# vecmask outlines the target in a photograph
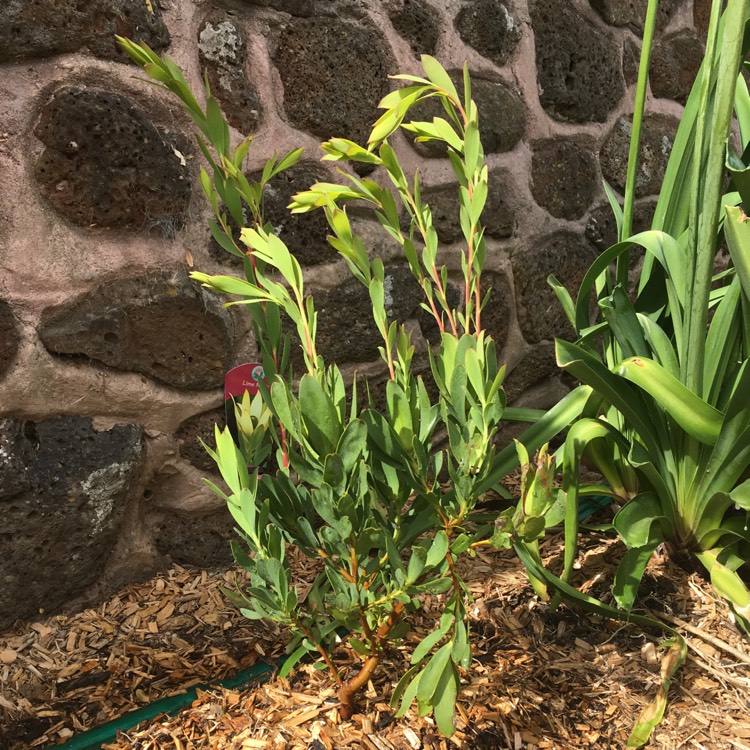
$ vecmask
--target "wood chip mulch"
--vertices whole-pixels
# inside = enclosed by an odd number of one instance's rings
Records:
[[[653,698],[658,682],[660,634],[585,615],[563,606],[553,613],[535,598],[518,561],[510,553],[486,551],[467,563],[464,571],[475,599],[472,615],[474,658],[458,707],[455,736],[441,739],[430,717],[419,718],[414,709],[397,721],[388,702],[397,678],[403,671],[411,650],[439,615],[436,599],[428,600],[406,643],[386,653],[385,662],[361,697],[361,711],[349,721],[341,720],[332,683],[309,664],[295,670],[290,678],[235,690],[201,689],[191,706],[174,716],[164,716],[120,734],[105,750],[247,750],[332,750],[351,747],[372,750],[467,749],[558,750],[622,748],[641,709]],[[128,711],[200,683],[217,681],[259,661],[273,660],[283,654],[285,634],[245,621],[219,591],[242,572],[207,573],[175,567],[146,583],[130,586],[95,610],[20,624],[0,636],[0,750],[43,747],[56,744]],[[674,626],[687,638],[691,650],[674,682],[665,719],[655,732],[650,747],[667,749],[750,750],[750,648],[702,576],[686,573],[663,557],[654,559],[644,580],[641,603]],[[583,546],[576,585],[606,600],[620,549],[613,540],[592,532]],[[560,539],[552,538],[544,551],[553,558],[560,554]],[[335,656],[344,667],[352,655],[342,648]],[[302,585],[315,574],[298,566]]]

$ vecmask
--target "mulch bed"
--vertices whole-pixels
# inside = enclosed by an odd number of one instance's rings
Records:
[[[430,717],[418,718],[415,708],[399,721],[387,702],[413,648],[437,617],[436,601],[428,600],[405,644],[386,653],[385,662],[362,695],[360,712],[347,722],[340,719],[334,687],[324,674],[305,664],[288,678],[241,690],[201,689],[192,705],[173,717],[163,716],[123,733],[106,749],[244,750],[249,748],[327,750],[346,748],[416,750],[420,748],[525,749],[623,748],[639,712],[654,697],[658,683],[660,634],[578,613],[564,606],[553,613],[535,598],[519,562],[508,552],[483,551],[464,566],[475,601],[472,613],[474,661],[466,676],[456,718],[457,732],[449,741],[440,737]],[[174,567],[148,582],[129,586],[98,608],[17,625],[0,636],[0,750],[47,747],[134,709],[199,683],[218,681],[258,662],[275,660],[284,653],[285,633],[246,622],[220,592],[242,571],[211,573]],[[688,659],[674,681],[666,716],[655,732],[650,747],[663,749],[750,750],[750,648],[702,576],[686,573],[663,557],[655,558],[644,581],[642,604],[678,628],[690,644]],[[620,549],[610,538],[591,532],[583,543],[577,586],[605,599]],[[560,537],[547,541],[546,554],[559,556]],[[353,655],[342,648],[336,655],[343,666]],[[302,584],[314,574],[297,564]]]

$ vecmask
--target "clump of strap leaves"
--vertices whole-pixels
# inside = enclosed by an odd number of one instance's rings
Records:
[[[242,171],[251,138],[232,148],[229,129],[206,81],[206,109],[199,105],[178,67],[167,56],[160,58],[146,45],[118,39],[125,50],[159,86],[177,95],[198,129],[198,143],[212,173],[201,167],[201,186],[214,210],[210,232],[220,246],[243,261],[244,278],[193,273],[192,277],[217,292],[234,296],[250,313],[266,377],[256,397],[237,404],[238,439],[216,428],[216,447],[207,449],[218,465],[227,490],[207,482],[228,504],[242,542],[233,542],[234,559],[252,575],[249,587],[226,592],[248,618],[273,621],[289,628],[294,635],[281,676],[310,653],[338,684],[341,714],[346,718],[354,713],[356,694],[373,676],[388,645],[402,640],[410,630],[409,615],[422,607],[422,595],[433,595],[443,608],[433,630],[417,644],[391,698],[400,717],[416,702],[420,716],[433,714],[440,733],[449,737],[462,675],[471,665],[469,594],[457,560],[484,545],[516,549],[539,596],[549,602],[548,585],[579,603],[608,615],[653,626],[655,622],[596,603],[543,569],[537,541],[565,515],[564,495],[554,487],[555,463],[543,444],[567,426],[580,411],[583,396],[575,392],[544,415],[507,408],[495,344],[482,326],[482,310],[488,298],[480,286],[486,251],[481,215],[487,198],[488,179],[469,74],[464,68],[462,93],[434,57],[422,56],[425,77],[393,76],[407,84],[385,96],[366,147],[338,137],[321,144],[325,160],[369,165],[387,175],[391,188],[341,169],[342,183],[318,183],[293,198],[292,212],[324,211],[332,233],[328,240],[369,293],[374,324],[383,339],[379,350],[389,376],[380,399],[358,381],[348,384],[335,364],[325,362],[316,349],[317,314],[297,260],[263,216],[263,189],[273,177],[299,160],[301,149],[267,160],[259,181],[251,184]],[[351,200],[367,206],[399,248],[424,294],[423,306],[440,330],[440,344],[430,355],[431,390],[413,370],[414,349],[405,325],[388,317],[384,263],[370,254],[350,222],[346,207]],[[457,251],[464,286],[457,306],[450,302],[449,278],[429,206],[422,201],[419,174],[408,179],[388,139],[401,128],[420,140],[444,143],[456,180],[463,244]],[[499,517],[482,513],[477,503],[521,462],[521,500]],[[322,568],[304,596],[295,586],[285,552],[290,544]],[[502,418],[536,422],[516,442],[495,453],[495,439]],[[290,338],[282,325],[283,314],[291,320],[300,341],[305,371],[298,380],[290,370]],[[445,115],[428,121],[407,121],[412,106],[432,97],[440,101]],[[345,644],[360,656],[357,668],[339,669],[334,652]],[[265,458],[275,443],[278,471],[263,474],[250,469]],[[662,711],[670,678],[677,665],[672,659],[653,710]],[[637,726],[648,724],[645,739],[658,718],[644,716]],[[542,448],[535,461],[528,452]]]

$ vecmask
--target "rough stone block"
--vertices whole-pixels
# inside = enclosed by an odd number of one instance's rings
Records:
[[[423,54],[434,55],[435,53],[440,33],[440,27],[439,16],[435,8],[423,0],[401,0],[392,4],[388,12],[390,20],[396,32],[408,41],[415,55],[419,56]]]
[[[215,512],[207,514],[186,515],[163,512],[158,512],[147,517],[147,525],[152,529],[155,545],[159,553],[169,557],[173,563],[205,569],[225,568],[233,563],[231,540],[237,538],[234,529],[236,525],[232,516],[225,507]]]
[[[507,340],[513,308],[511,285],[506,274],[502,272],[492,271],[485,271],[482,276],[482,293],[491,292],[487,305],[482,311],[481,321],[483,327],[494,340],[499,354]]]
[[[602,252],[617,242],[617,230],[616,223],[609,204],[605,204],[598,207],[591,212],[585,228],[585,236],[598,251]],[[636,234],[650,229],[656,205],[656,198],[647,198],[637,201],[634,206],[632,234]],[[629,277],[628,288],[631,293],[635,293],[638,287],[643,259],[646,251],[640,246],[636,244],[629,249]]]
[[[459,213],[459,189],[456,183],[425,187],[422,192],[422,202],[430,206],[434,226],[441,243],[448,244],[463,239]],[[487,236],[502,239],[512,236],[515,222],[515,215],[507,199],[509,180],[509,176],[506,170],[493,170],[489,175],[487,200],[482,215],[482,222]]]
[[[591,212],[585,227],[585,236],[600,253],[610,247],[618,241],[616,222],[610,206],[608,203],[599,206]],[[633,217],[633,234],[650,229],[656,203],[655,199],[646,199],[635,202]]]
[[[712,0],[694,0],[693,5],[693,22],[701,40],[706,39],[710,19],[710,15]]]
[[[654,45],[649,78],[653,96],[674,99],[684,105],[691,90],[701,64],[704,53],[703,43],[693,30],[685,30],[666,36]]]
[[[541,104],[551,116],[561,120],[576,122],[603,122],[625,93],[618,47],[612,38],[578,12],[568,0],[533,0],[530,9],[535,38],[537,72]]]
[[[499,66],[503,66],[508,63],[521,38],[521,31],[518,23],[511,14],[506,4],[496,0],[474,0],[461,9],[455,19],[455,26],[462,40]]]
[[[357,279],[349,278],[334,289],[310,289],[318,313],[317,348],[328,362],[345,363],[370,362],[378,357],[377,347],[382,345],[382,339],[373,322],[371,302],[367,288]],[[385,301],[389,319],[403,321],[415,317],[422,299],[422,291],[408,269],[397,267],[385,268]]]
[[[163,21],[159,5],[155,0],[148,4],[142,0],[91,0],[84,2],[77,0],[5,0],[0,7],[0,62],[18,59],[45,57],[86,49],[95,56],[125,62],[130,59],[116,45],[115,33],[138,42],[145,42],[158,52],[170,45],[170,35]]]
[[[364,144],[378,115],[377,104],[388,91],[388,52],[380,33],[367,22],[355,23],[331,16],[307,19],[292,18],[284,26],[278,38],[273,60],[284,86],[284,109],[291,125],[324,139],[338,135]]]
[[[590,0],[591,4],[608,24],[618,27],[626,26],[642,36],[645,20],[648,0]],[[657,29],[661,30],[667,26],[682,0],[661,0],[657,12]]]
[[[629,37],[624,40],[623,51],[623,74],[625,81],[628,86],[635,84],[638,78],[640,60],[641,48],[636,41]]]
[[[441,332],[433,315],[425,309],[420,307],[417,313],[417,318],[423,336],[433,347],[439,345],[441,340]],[[463,298],[464,290],[450,281],[447,286],[446,295],[447,300],[451,308],[460,311],[464,310]],[[425,380],[426,384],[431,383],[430,387],[436,390],[430,390],[430,394],[436,397],[437,391],[437,387],[433,380],[428,366],[421,374]],[[436,307],[440,310],[439,306],[436,301]]]
[[[647,113],[644,118],[641,133],[641,142],[636,180],[636,190],[638,195],[653,195],[659,193],[679,122],[676,118],[666,115]],[[603,176],[611,186],[622,193],[625,187],[629,149],[632,127],[632,117],[620,117],[600,149],[600,165]]]
[[[556,361],[554,344],[548,340],[535,345],[510,372],[507,376],[503,385],[509,403],[514,403],[527,390],[560,373]]]
[[[105,432],[95,431],[89,418],[64,416],[35,423],[9,419],[0,422],[0,509],[3,520],[0,532],[0,628],[8,626],[16,619],[35,615],[40,608],[50,611],[82,592],[98,578],[115,541],[128,501],[137,485],[143,464],[142,433],[136,425],[118,425]]]
[[[583,142],[559,137],[532,143],[532,194],[537,203],[555,217],[572,220],[581,218],[589,206],[598,187],[598,175],[596,157]]]
[[[191,464],[202,471],[214,474],[218,472],[217,466],[200,443],[199,438],[212,448],[215,444],[214,437],[214,427],[217,423],[222,430],[226,421],[224,407],[192,416],[183,422],[178,429],[176,436],[178,443],[179,455]]]
[[[257,130],[261,114],[261,104],[256,92],[248,80],[246,71],[247,59],[247,45],[244,33],[239,25],[225,14],[214,10],[202,24],[199,32],[198,45],[201,67],[207,71],[212,94],[220,103],[229,124],[245,135],[253,133]]]
[[[165,270],[102,283],[90,292],[61,305],[44,310],[38,332],[42,342],[51,353],[88,357],[115,369],[138,372],[173,387],[200,390],[220,387],[232,356],[232,326],[230,317],[217,298],[189,280],[183,271],[172,273]]]
[[[75,225],[149,230],[157,229],[170,238],[181,225],[191,196],[191,174],[182,151],[185,147],[175,142],[159,130],[127,99],[111,92],[67,87],[57,91],[44,108],[34,132],[46,148],[35,164],[35,176],[42,194],[57,211]]]
[[[580,234],[564,231],[541,239],[529,248],[515,252],[511,257],[513,271],[518,319],[521,330],[526,341],[533,343],[558,337],[569,339],[574,333],[553,291],[546,281],[551,273],[576,297],[585,272],[596,257],[596,253]]]
[[[10,369],[19,347],[19,335],[14,315],[10,306],[5,300],[0,299],[0,378]]]
[[[315,10],[312,0],[241,0],[246,4],[271,8],[291,15],[303,17],[308,17],[312,16]]]

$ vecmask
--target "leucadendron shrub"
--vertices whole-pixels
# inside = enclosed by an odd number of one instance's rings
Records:
[[[409,616],[421,608],[425,594],[440,608],[433,626],[411,653],[391,700],[400,717],[416,702],[420,715],[432,714],[441,733],[452,735],[454,709],[463,674],[472,661],[469,615],[470,596],[458,560],[491,541],[507,546],[516,541],[512,522],[499,534],[493,521],[477,513],[477,504],[500,470],[493,443],[506,406],[495,344],[482,325],[482,310],[488,298],[480,283],[486,252],[481,216],[486,201],[488,179],[468,73],[461,94],[434,58],[422,57],[425,77],[396,76],[407,83],[379,103],[384,112],[364,146],[336,137],[322,145],[326,160],[370,164],[391,182],[388,186],[341,171],[342,184],[320,183],[294,197],[293,212],[324,211],[331,229],[330,242],[368,292],[387,378],[382,399],[373,398],[372,385],[346,382],[336,364],[325,362],[316,349],[317,314],[298,261],[262,216],[262,188],[273,176],[299,159],[299,150],[268,161],[257,184],[249,184],[242,170],[250,139],[232,149],[228,127],[208,87],[205,111],[198,103],[174,62],[121,38],[122,47],[162,87],[177,95],[198,129],[198,142],[211,170],[201,169],[201,185],[215,212],[210,231],[220,245],[243,260],[244,278],[193,273],[193,278],[245,306],[251,314],[267,378],[260,388],[262,403],[248,398],[237,404],[238,441],[217,427],[215,448],[208,449],[218,466],[226,488],[208,484],[226,501],[241,539],[232,545],[236,561],[250,573],[250,585],[227,593],[248,618],[273,621],[289,628],[294,636],[282,674],[288,673],[303,656],[312,654],[338,685],[342,716],[352,716],[356,695],[377,669],[389,644],[401,641],[411,628]],[[347,212],[348,201],[365,202],[401,251],[424,294],[423,306],[440,329],[441,343],[430,355],[430,367],[438,395],[434,398],[412,368],[414,349],[404,325],[388,318],[384,268],[352,228]],[[388,139],[400,129],[446,144],[454,173],[464,242],[459,254],[463,288],[459,305],[449,303],[447,267],[439,260],[439,237],[428,205],[422,201],[418,174],[407,178]],[[285,551],[292,544],[321,571],[308,590],[296,586]],[[305,369],[297,381],[289,371],[289,340],[280,323],[284,314],[291,320],[301,343]],[[438,98],[446,114],[429,122],[408,122],[410,108],[428,98]],[[247,467],[266,455],[271,440],[276,447],[278,472],[260,475]],[[335,652],[344,645],[359,656],[342,667]],[[523,530],[518,543],[536,540],[546,524]],[[549,421],[557,431],[568,421],[564,413]],[[532,437],[539,445],[548,435],[538,428]],[[523,527],[523,509],[512,518]],[[245,227],[237,239],[231,224]],[[512,469],[516,456],[500,464]]]

